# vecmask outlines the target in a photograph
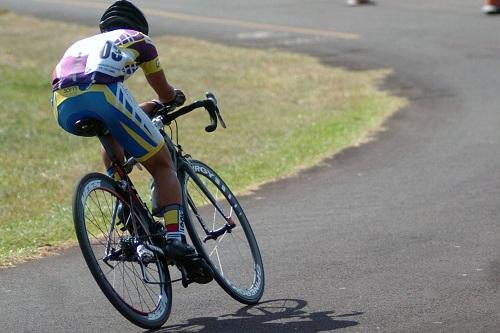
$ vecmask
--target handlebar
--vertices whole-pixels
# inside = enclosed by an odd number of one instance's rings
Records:
[[[202,100],[196,101],[175,111],[175,106],[169,105],[163,105],[156,113],[156,117],[160,117],[161,122],[165,125],[169,125],[173,120],[194,110],[203,107],[208,112],[210,119],[210,125],[206,126],[205,129],[208,132],[212,132],[216,129],[219,122],[223,128],[226,128],[226,125],[220,113],[220,111],[217,105],[217,100],[214,94],[210,92],[205,93],[206,99]]]
[[[207,99],[196,101],[175,111],[176,105],[163,104],[156,110],[155,115],[152,120],[155,126],[162,129],[164,125],[168,125],[177,118],[199,108],[203,107],[209,113],[210,119],[210,124],[204,128],[208,132],[213,132],[217,127],[218,121],[224,129],[226,125],[220,113],[220,111],[217,105],[217,101],[214,94],[208,91],[205,95]],[[125,172],[130,173],[134,165],[139,162],[133,157],[129,157],[124,164]]]

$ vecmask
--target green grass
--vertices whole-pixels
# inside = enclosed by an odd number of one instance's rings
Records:
[[[192,114],[179,121],[181,143],[194,157],[206,162],[218,171],[235,190],[244,191],[270,180],[289,175],[299,169],[313,165],[343,148],[360,142],[380,127],[386,117],[405,105],[406,101],[377,88],[390,73],[387,69],[357,72],[324,66],[315,58],[273,50],[259,50],[236,48],[183,38],[155,37],[169,81],[184,90],[190,99],[201,98],[206,90],[214,91],[229,128],[208,135],[203,129],[208,119],[206,113]],[[0,157],[0,265],[10,265],[39,255],[48,249],[74,243],[71,210],[71,197],[76,181],[87,171],[102,170],[97,139],[81,138],[69,135],[58,127],[50,108],[50,72],[67,47],[75,40],[96,33],[96,29],[20,16],[0,12],[0,33],[4,47],[0,49]],[[139,72],[128,84],[138,100],[146,100],[155,97]],[[143,185],[149,176],[144,172],[134,171],[134,178]]]

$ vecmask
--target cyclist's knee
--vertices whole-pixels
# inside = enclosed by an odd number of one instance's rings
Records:
[[[146,168],[152,175],[154,177],[159,173],[163,173],[167,172],[171,173],[175,173],[172,161],[170,155],[166,149],[161,149],[160,151],[147,160],[142,163]]]

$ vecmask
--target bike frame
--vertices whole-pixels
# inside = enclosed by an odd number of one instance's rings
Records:
[[[226,225],[216,230],[209,230],[198,214],[195,206],[192,202],[190,197],[187,198],[183,190],[182,197],[184,205],[189,205],[193,210],[198,221],[207,235],[205,240],[216,238],[235,227],[235,224],[231,217],[225,213],[212,195],[205,187],[203,183],[191,166],[189,162],[190,156],[183,153],[182,147],[178,144],[174,144],[173,140],[164,130],[164,126],[168,125],[178,117],[188,113],[196,109],[204,107],[208,112],[210,116],[211,124],[205,128],[207,132],[213,132],[216,128],[218,119],[224,128],[226,127],[218,109],[216,100],[214,94],[206,93],[207,99],[202,101],[197,101],[170,114],[169,115],[167,106],[165,113],[157,112],[159,113],[152,121],[160,131],[164,139],[165,144],[169,152],[176,170],[181,187],[184,188],[185,177],[186,173],[197,184],[204,194],[226,221]],[[149,232],[149,228],[154,222],[154,218],[144,201],[140,198],[139,194],[128,174],[137,162],[133,157],[129,158],[125,163],[119,160],[113,151],[112,146],[108,138],[102,132],[98,137],[103,147],[111,161],[113,170],[118,174],[119,178],[118,183],[123,192],[124,197],[129,203],[131,210],[137,213],[131,214],[133,230],[137,235],[138,231],[136,215],[145,219],[143,227]],[[115,207],[113,219],[116,219],[117,207]]]
[[[182,194],[183,200],[192,208],[198,221],[208,236],[205,240],[211,239],[215,239],[219,236],[235,227],[235,224],[231,217],[225,213],[211,193],[206,188],[201,180],[191,166],[190,161],[189,163],[190,156],[184,154],[180,145],[175,145],[172,140],[162,128],[161,132],[163,136],[167,147],[171,154],[177,173],[179,181],[181,184],[181,188],[184,188],[185,177],[186,173],[196,183],[203,193],[226,221],[226,225],[216,230],[209,230],[201,219],[197,211],[195,206],[192,202],[190,196],[186,197],[184,192]]]
[[[127,170],[128,163],[123,163],[118,159],[114,153],[109,139],[106,136],[102,135],[98,137],[103,147],[111,161],[113,170],[119,175],[118,185],[123,192],[123,197],[124,201],[128,201],[130,206],[130,210],[135,212],[135,214],[131,214],[132,222],[132,226],[135,233],[138,234],[138,228],[137,223],[141,223],[136,220],[136,215],[147,219],[147,220],[144,226],[149,233],[149,227],[154,221],[153,217],[143,200],[140,197],[138,192],[128,174]],[[114,210],[113,219],[116,219],[118,203]],[[113,222],[112,227],[115,226]],[[110,230],[111,233],[114,230]]]

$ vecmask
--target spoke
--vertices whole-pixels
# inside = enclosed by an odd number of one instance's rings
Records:
[[[137,293],[140,307],[141,307],[141,309],[144,313],[144,308],[147,307],[149,312],[149,307],[143,299],[142,295],[139,289],[139,286],[137,280],[137,272],[135,266],[136,265],[131,265],[132,268],[129,268],[130,271],[132,271],[133,280],[130,276],[127,272],[127,275],[132,281],[133,284]]]
[[[108,281],[110,280],[108,279],[107,278],[108,274],[115,270],[116,265],[111,268],[110,267],[106,265],[107,266],[103,266],[99,265],[101,268],[101,270]],[[103,267],[104,268],[108,269],[105,271],[103,271]],[[99,259],[99,261],[102,261],[102,259]]]
[[[105,272],[106,277],[111,272],[113,272],[113,281],[110,281],[117,292],[120,286],[116,286],[116,273],[120,271],[121,279],[121,297],[125,299],[128,298],[128,303],[134,307],[140,307],[141,311],[145,312],[146,311],[151,312],[153,307],[157,306],[161,289],[159,290],[158,294],[153,288],[153,287],[145,283],[142,279],[142,275],[133,263],[121,262],[121,268],[116,268]],[[154,273],[158,273],[156,264],[154,269],[145,268],[149,271]],[[146,300],[144,293],[146,293],[151,302]],[[159,282],[158,278],[156,275],[153,282]],[[144,292],[140,291],[144,289]],[[134,290],[133,293],[130,291]]]
[[[87,233],[91,235],[95,240],[98,243],[92,243],[90,244],[96,245],[100,245],[104,247],[106,246],[106,241],[109,242],[111,242],[113,244],[117,244],[116,242],[112,242],[109,238],[104,235],[104,239],[105,241],[100,241],[99,239],[102,239],[102,237],[98,237],[91,231],[87,229]]]
[[[209,255],[210,257],[213,253],[213,252],[217,250],[219,245],[229,233],[227,231],[225,232],[220,236],[218,237],[221,237],[216,240],[216,245],[214,247],[212,251]],[[234,232],[231,232],[231,236],[233,233]]]
[[[124,278],[126,273],[125,272],[125,265],[126,264],[122,265],[122,293],[125,294],[125,290],[127,294],[129,299],[130,300],[129,305],[133,305],[132,297],[130,294],[129,288],[128,288]]]
[[[156,305],[156,301],[154,297],[153,298],[152,293],[155,297],[156,296],[156,292],[153,290],[151,286],[143,282],[141,277],[141,283],[142,281],[145,290],[150,298],[152,302],[152,303]],[[146,266],[145,269],[145,273],[146,275],[147,268]],[[155,280],[154,282],[156,282]],[[160,291],[161,293],[161,290]]]
[[[127,267],[127,268],[133,276],[133,280],[138,297],[141,304],[141,309],[142,309],[144,313],[144,308],[147,308],[148,312],[152,312],[151,307],[145,299],[140,289],[143,289],[148,295],[156,308],[157,302],[153,296],[151,296],[152,294],[156,296],[156,292],[152,288],[151,286],[145,283],[142,279],[142,274],[137,270],[136,265],[132,265],[132,268]],[[127,277],[128,275],[131,281],[132,279],[127,271]]]
[[[111,247],[110,241],[115,235],[119,237],[120,235],[119,231],[115,227],[116,217],[116,213],[118,209],[119,199],[114,199],[115,203],[113,204],[113,208],[110,207],[113,211],[112,215],[111,220],[108,224],[109,224],[108,232],[104,236],[104,237],[108,237],[109,240],[104,253],[108,253]]]
[[[204,206],[207,202],[208,204],[208,200],[205,196],[205,195],[194,181],[193,180],[193,184],[192,188],[197,192],[197,196],[201,202],[200,203],[200,204],[196,206]]]
[[[100,210],[102,218],[102,220],[95,217],[93,210],[88,207],[89,208],[89,212],[92,217],[92,219],[89,218],[90,222],[97,227],[103,235],[104,237],[105,235],[106,238],[107,234],[101,227],[97,221],[101,221],[104,220],[104,213],[100,207],[99,203],[96,203],[96,200],[98,200],[98,198],[94,198],[94,195],[90,194],[89,196],[95,207]],[[95,194],[95,191],[92,192]],[[97,194],[95,195],[96,197],[97,195]]]
[[[116,268],[112,270],[113,274],[112,279],[112,283],[110,284],[114,287],[112,288],[115,288],[116,274],[116,272],[118,264],[114,267]]]
[[[202,228],[205,234],[208,234],[209,231],[205,225],[204,220],[204,219],[198,208],[207,205],[207,203],[203,202],[199,204],[197,204],[190,193],[190,192],[194,192],[195,195],[198,194],[197,197],[202,198],[206,200],[204,196],[200,191],[199,187],[193,182],[191,182],[192,186],[187,186],[191,189],[186,192],[188,192],[189,204],[191,208],[191,212],[195,215],[198,223],[196,224],[198,225]],[[193,191],[190,190],[192,189]],[[193,222],[194,224],[194,219]]]
[[[215,249],[216,254],[217,258],[217,260],[219,264],[220,271],[222,276],[224,276],[224,272],[222,266],[221,259],[220,261],[219,253],[218,249]]]
[[[95,217],[91,208],[90,210],[90,207],[85,207],[87,208],[86,211],[88,211],[89,214],[85,214],[85,220],[89,220],[90,222],[98,227],[98,225],[97,221],[98,221]]]
[[[124,243],[133,235],[129,236],[129,232],[120,230],[121,225],[115,225],[118,221],[117,207],[121,199],[112,189],[106,189],[100,186],[90,191],[86,196],[82,195],[83,199],[83,224],[85,229],[84,233],[91,247],[91,252],[98,265],[100,274],[107,282],[117,296],[135,311],[148,314],[158,309],[165,287],[160,283],[165,279],[159,262],[153,262],[143,266],[137,266],[142,264],[135,261],[129,261],[134,257],[122,252],[133,246]],[[105,262],[106,256],[115,258]],[[110,254],[115,251],[120,251],[115,255]],[[150,283],[146,283],[146,278]]]
[[[87,215],[86,222],[87,220],[89,221],[85,223],[87,224],[85,225],[89,225],[89,223],[95,226],[102,234],[105,238],[107,236],[105,232],[104,232],[95,218],[94,216],[93,218],[93,214],[91,210],[89,210],[90,215],[92,215],[93,219],[92,219],[88,216]],[[94,238],[98,239],[100,237],[98,237],[93,234],[91,235],[95,237]],[[89,232],[90,234],[90,230],[87,229],[90,229],[86,227],[88,233]]]
[[[112,212],[115,210],[111,207],[112,203],[110,203],[111,198],[108,199],[107,196],[104,195],[104,192],[103,194],[104,200],[108,209],[106,209],[110,212]]]
[[[95,190],[94,190],[86,197],[89,198],[90,198],[90,200],[93,204],[94,207],[97,207],[97,205],[95,201],[97,199],[93,198],[95,197]],[[92,216],[94,220],[96,219],[93,213],[92,208],[91,210],[89,206],[89,212]],[[88,201],[87,199],[86,202]]]
[[[240,232],[234,232],[234,231],[230,234],[232,234],[232,238],[234,238],[240,240],[242,242],[248,243],[248,241],[246,237],[246,235],[243,230],[242,232],[243,232],[242,236]]]
[[[210,257],[213,253],[213,252],[218,250],[218,248],[219,244],[220,244],[227,234],[227,232],[224,233],[224,234],[220,236],[220,239],[216,240],[216,244],[213,249],[211,253],[209,255]]]
[[[255,258],[253,257],[252,246],[246,234],[246,220],[239,215],[243,213],[226,195],[221,183],[216,183],[216,178],[210,177],[198,171],[198,176],[202,182],[198,183],[191,179],[187,183],[188,194],[193,199],[190,203],[190,217],[204,223],[197,223],[193,220],[194,227],[201,245],[204,249],[216,272],[233,291],[233,293],[242,296],[246,296],[242,290],[247,290],[254,285],[256,271],[255,266]],[[217,230],[227,224],[230,218],[242,228],[231,229],[221,234],[214,240],[202,242],[209,231]],[[214,198],[214,202],[208,198]]]
[[[103,210],[102,209],[100,202],[98,199],[99,198],[96,198],[97,202],[96,203],[96,208],[98,208],[100,212],[102,217],[106,216]],[[98,196],[98,194],[95,195]],[[94,192],[95,194],[95,191]]]
[[[150,286],[145,283],[142,279],[142,273],[139,273],[136,267],[134,265],[133,267],[133,272],[135,277],[135,281],[139,280],[139,282],[142,287],[143,288],[140,288],[145,290],[152,301],[154,303],[155,303],[154,299],[151,297],[150,290]],[[151,309],[144,297],[142,292],[139,291],[139,287],[137,285],[137,290],[140,298],[142,302],[143,301],[147,308],[150,313]]]

